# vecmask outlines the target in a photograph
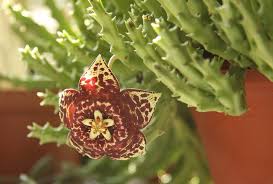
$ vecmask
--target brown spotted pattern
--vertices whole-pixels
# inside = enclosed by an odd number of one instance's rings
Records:
[[[120,90],[118,82],[116,78],[101,57],[99,55],[92,65],[82,76],[79,83],[79,91],[72,89],[67,89],[62,92],[60,98],[60,117],[66,126],[71,130],[68,137],[68,142],[70,146],[74,148],[80,153],[94,159],[98,159],[106,155],[112,159],[120,160],[124,160],[141,155],[145,153],[145,146],[146,142],[143,133],[139,130],[148,125],[152,116],[155,106],[161,94],[151,92],[133,89]],[[89,138],[90,128],[82,123],[84,119],[94,119],[94,112],[97,110],[102,113],[103,119],[111,119],[114,121],[114,125],[108,128],[111,134],[111,139],[107,140],[101,135],[92,140]]]
[[[133,122],[136,124],[134,125],[141,129],[145,127],[149,122],[152,116],[157,102],[161,95],[162,94],[158,93],[146,91],[135,89],[126,89],[122,91],[122,95],[129,96],[131,100],[132,98],[133,104],[129,104],[132,106],[135,106],[135,108],[133,112],[135,114],[135,118]]]
[[[71,115],[75,112],[75,107],[73,102],[76,97],[79,93],[77,90],[73,89],[66,89],[60,94],[59,103],[59,115],[62,122],[66,122],[67,127],[70,128],[72,125],[71,119]]]
[[[83,91],[94,94],[95,96],[97,93],[106,94],[104,95],[110,94],[114,94],[118,92],[119,92],[119,85],[118,81],[114,75],[113,74],[111,70],[102,59],[101,55],[99,55],[95,60],[95,61],[87,70],[82,76],[80,79],[79,84],[79,88]]]

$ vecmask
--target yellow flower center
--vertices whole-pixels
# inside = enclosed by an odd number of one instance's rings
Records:
[[[89,136],[91,140],[93,140],[97,138],[101,133],[106,140],[110,140],[112,136],[111,135],[110,131],[108,129],[109,127],[114,126],[114,121],[111,119],[103,119],[102,114],[100,111],[96,110],[95,112],[94,110],[94,119],[85,119],[81,122],[85,125],[90,127],[90,131]]]

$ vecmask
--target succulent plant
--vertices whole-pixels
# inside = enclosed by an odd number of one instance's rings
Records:
[[[165,172],[169,170],[173,177],[173,183],[186,183],[197,177],[201,183],[208,183],[210,179],[200,145],[193,129],[189,127],[185,120],[189,121],[185,104],[202,112],[215,111],[234,116],[242,115],[247,109],[245,97],[244,79],[245,73],[248,69],[256,69],[273,82],[273,41],[272,17],[273,1],[267,0],[236,1],[232,0],[130,0],[126,1],[118,0],[92,0],[88,1],[76,0],[67,0],[72,6],[73,16],[66,15],[63,10],[59,8],[54,0],[44,0],[46,6],[50,9],[52,17],[58,22],[58,28],[56,34],[48,31],[46,27],[40,25],[31,18],[21,6],[9,4],[7,8],[13,19],[11,26],[16,33],[27,45],[24,49],[19,50],[30,69],[30,76],[26,79],[22,79],[0,76],[1,80],[7,80],[17,85],[21,85],[31,88],[46,89],[45,93],[39,93],[43,105],[52,105],[58,108],[58,94],[55,89],[76,88],[78,81],[86,66],[100,54],[104,56],[106,60],[116,60],[112,63],[108,63],[119,79],[122,88],[132,87],[156,91],[163,94],[157,106],[152,124],[143,131],[147,137],[148,149],[145,158],[115,165],[121,170],[133,163],[139,168],[135,174],[125,174],[114,183],[119,183],[138,174],[147,177],[153,176],[161,170]],[[61,123],[60,127],[54,128],[47,123],[43,128],[36,124],[29,127],[31,131],[30,137],[39,138],[42,143],[55,142],[59,144],[66,144],[65,139],[69,131]],[[146,174],[141,169],[147,169],[149,165],[153,168]],[[105,160],[100,163],[111,165],[110,160]],[[153,157],[153,153],[162,160],[158,162]],[[162,141],[162,149],[158,147],[159,143],[156,138]],[[167,159],[164,150],[172,155]],[[179,166],[172,171],[172,165]],[[110,182],[105,178],[104,183]]]

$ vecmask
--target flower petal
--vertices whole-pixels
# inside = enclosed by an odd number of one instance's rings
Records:
[[[103,118],[101,112],[97,110],[95,110],[94,113],[94,120],[97,121],[97,120],[101,121]]]
[[[135,140],[131,142],[131,144],[126,148],[126,152],[121,155],[121,159],[120,157],[119,160],[122,159],[122,160],[126,160],[131,158],[138,157],[145,154],[146,152],[146,141],[144,136],[142,133],[140,134],[136,137],[135,136]],[[113,158],[111,159],[117,159],[115,158],[111,157]]]
[[[119,89],[119,84],[116,78],[113,74],[111,70],[104,61],[101,56],[102,55],[99,55],[91,66],[81,77],[79,82],[79,86],[81,90],[90,92],[94,94],[98,93],[99,92],[112,94],[111,93],[119,92],[120,88]]]
[[[89,136],[91,140],[93,140],[97,138],[100,134],[101,133],[91,128]]]
[[[128,95],[131,99],[133,102],[131,105],[134,109],[133,113],[136,118],[133,120],[136,125],[139,129],[141,129],[147,126],[150,121],[154,111],[156,104],[159,99],[161,95],[160,93],[150,92],[141,90],[133,89],[126,89],[122,91],[123,95],[127,96]]]
[[[104,154],[100,147],[96,141],[87,141],[83,139],[79,139],[78,137],[73,136],[73,134],[71,131],[68,136],[68,145],[75,149],[81,154],[93,159],[97,159],[101,158]]]
[[[95,120],[89,119],[84,119],[82,122],[83,124],[87,126],[91,126],[94,121]]]
[[[66,89],[60,94],[59,103],[59,115],[62,122],[69,128],[73,127],[72,126],[73,119],[73,115],[74,113],[76,108],[74,102],[79,93],[77,90],[73,89]]]
[[[108,129],[107,129],[103,132],[102,133],[103,137],[107,140],[109,141],[111,138],[112,137]]]
[[[110,144],[106,143],[106,146],[109,148],[113,147],[112,148],[105,152],[111,159],[116,160],[127,160],[131,158],[140,156],[141,155],[145,154],[145,149],[146,141],[144,135],[140,132],[138,131],[135,135],[131,136],[124,140],[119,142],[118,141],[114,144]]]
[[[103,122],[104,123],[106,127],[110,127],[114,125],[114,120],[110,119],[104,119]]]

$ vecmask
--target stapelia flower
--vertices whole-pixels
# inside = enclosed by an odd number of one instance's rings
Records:
[[[91,66],[81,77],[79,83],[79,90],[71,89],[67,89],[62,92],[60,99],[60,117],[66,126],[71,130],[68,137],[68,143],[80,153],[94,159],[98,159],[106,155],[112,159],[120,160],[124,160],[141,155],[145,153],[145,138],[143,134],[140,130],[147,126],[152,116],[156,104],[161,94],[135,89],[130,89],[120,90],[119,84],[112,71],[99,55]]]

